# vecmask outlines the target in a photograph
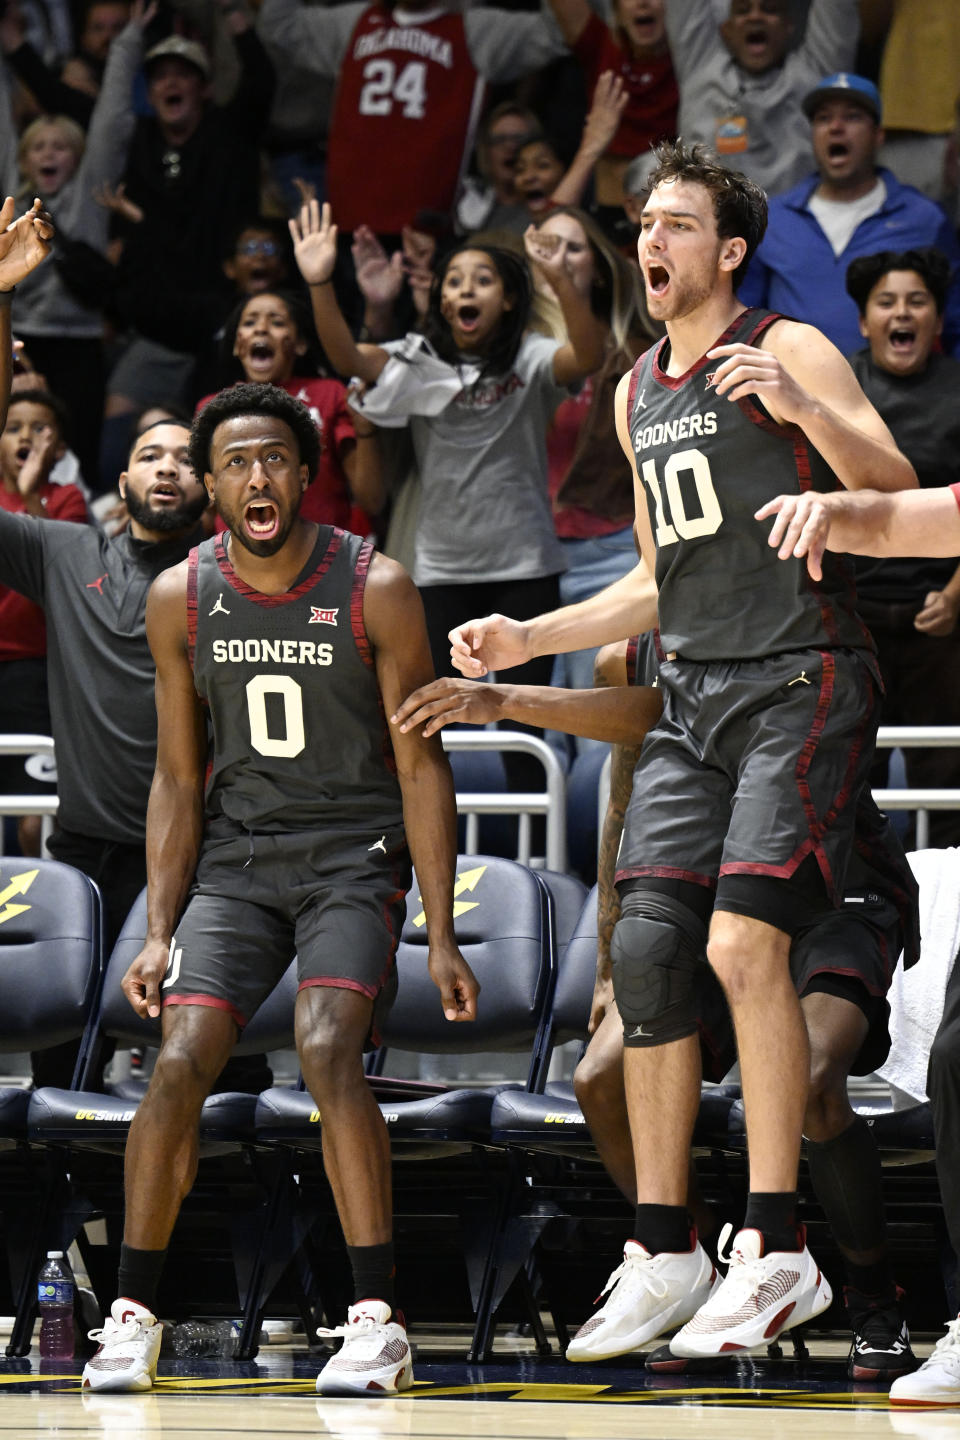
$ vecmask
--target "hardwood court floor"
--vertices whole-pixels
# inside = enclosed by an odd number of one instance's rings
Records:
[[[319,1361],[300,1348],[264,1349],[252,1364],[205,1361],[161,1363],[157,1390],[145,1395],[90,1395],[79,1392],[80,1363],[41,1367],[36,1360],[0,1360],[0,1440],[24,1436],[68,1437],[74,1440],[221,1440],[225,1437],[288,1440],[322,1435],[362,1440],[578,1440],[782,1440],[886,1440],[895,1436],[914,1436],[921,1440],[960,1440],[960,1410],[892,1410],[884,1391],[848,1382],[838,1346],[827,1346],[807,1362],[743,1360],[716,1376],[651,1376],[634,1363],[573,1367],[557,1359],[503,1354],[484,1366],[469,1366],[442,1352],[419,1350],[414,1392],[397,1400],[323,1399],[313,1389]]]

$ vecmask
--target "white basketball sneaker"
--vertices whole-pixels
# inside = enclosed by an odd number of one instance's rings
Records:
[[[753,1228],[739,1231],[729,1257],[722,1252],[733,1230],[728,1223],[721,1233],[718,1253],[721,1261],[730,1261],[725,1279],[693,1317],[670,1341],[670,1350],[675,1356],[690,1357],[725,1354],[770,1344],[779,1334],[821,1313],[832,1301],[832,1290],[806,1246],[800,1251],[773,1251],[764,1256],[762,1234]]]
[[[412,1360],[405,1327],[400,1319],[393,1318],[390,1306],[379,1300],[365,1300],[349,1307],[346,1325],[330,1329],[321,1328],[316,1332],[323,1337],[343,1336],[343,1346],[326,1364],[319,1374],[316,1384],[317,1391],[324,1396],[375,1395],[394,1395],[409,1388],[413,1381]]]
[[[895,1380],[890,1391],[890,1402],[895,1405],[960,1406],[960,1317],[948,1323],[946,1335],[939,1340],[931,1354],[918,1369]]]
[[[661,1252],[652,1256],[640,1242],[631,1239],[626,1242],[623,1262],[610,1276],[600,1296],[610,1295],[607,1301],[579,1330],[566,1351],[566,1359],[577,1362],[599,1360],[628,1353],[693,1316],[709,1295],[717,1277],[716,1267],[696,1240],[690,1252]]]
[[[147,1391],[153,1388],[162,1334],[162,1326],[147,1308],[130,1299],[120,1298],[113,1302],[110,1315],[101,1329],[89,1331],[89,1338],[100,1341],[98,1349],[85,1366],[82,1375],[82,1388],[97,1391]]]

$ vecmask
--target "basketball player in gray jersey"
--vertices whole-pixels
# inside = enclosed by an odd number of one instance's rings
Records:
[[[124,990],[138,1014],[162,1017],[162,1045],[151,1085],[130,1130],[125,1165],[126,1214],[117,1299],[83,1375],[83,1386],[97,1390],[146,1390],[154,1381],[161,1331],[153,1309],[165,1252],[180,1205],[196,1174],[199,1111],[242,1029],[297,955],[296,1039],[304,1079],[323,1116],[324,1162],[348,1247],[356,1287],[341,1346],[317,1379],[322,1394],[397,1393],[413,1381],[405,1328],[394,1314],[390,1158],[387,1129],[364,1078],[361,1055],[396,987],[394,960],[410,878],[409,842],[427,918],[430,968],[448,1021],[470,1021],[476,1014],[477,982],[457,949],[451,920],[456,851],[453,780],[441,746],[387,733],[384,711],[433,675],[420,598],[405,572],[354,535],[299,519],[300,500],[319,459],[319,441],[307,408],[272,385],[243,385],[221,393],[194,422],[189,456],[230,532],[204,543],[153,585],[147,606],[147,632],[157,667],[158,755],[147,820],[148,928],[146,944],[123,980]]]
[[[633,1349],[678,1324],[671,1347],[677,1356],[712,1355],[761,1345],[826,1308],[831,1295],[794,1218],[797,1169],[809,1074],[808,1038],[788,965],[792,937],[840,902],[858,792],[874,729],[875,665],[841,571],[814,585],[798,561],[777,575],[752,515],[770,492],[832,486],[910,489],[917,479],[836,349],[816,329],[758,311],[746,316],[734,289],[766,227],[766,198],[752,183],[681,144],[661,148],[643,215],[638,249],[651,316],[666,323],[667,336],[617,389],[617,430],[635,473],[640,548],[659,585],[659,624],[666,656],[659,673],[665,713],[644,744],[626,820],[618,877],[622,912],[612,940],[614,993],[624,1026],[624,1076],[639,1185],[634,1238],[594,1322],[614,1321]],[[696,1002],[704,950],[726,993],[734,1021],[742,1075],[750,1164],[748,1212],[728,1255],[729,1271],[719,1287],[685,1213],[688,1150],[699,1099]],[[515,626],[499,617],[460,626],[450,636],[463,673],[478,675],[552,648],[606,643],[629,635],[629,593],[642,574],[574,608]]]

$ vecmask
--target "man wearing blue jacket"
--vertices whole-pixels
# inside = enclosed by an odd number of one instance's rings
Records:
[[[947,255],[954,273],[947,296],[942,342],[947,353],[960,355],[960,245],[942,209],[913,187],[902,183],[888,170],[876,166],[876,156],[883,139],[880,93],[867,78],[840,72],[824,79],[805,99],[802,106],[811,123],[817,173],[770,202],[768,228],[738,293],[744,304],[765,306],[820,328],[846,355],[862,347],[858,312],[845,287],[846,270],[852,259],[890,249],[937,246]]]

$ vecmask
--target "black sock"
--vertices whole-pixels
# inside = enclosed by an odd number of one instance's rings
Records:
[[[824,1142],[805,1141],[811,1184],[836,1241],[843,1251],[868,1252],[880,1250],[886,1244],[886,1230],[881,1188],[881,1168],[879,1154],[871,1129],[862,1117],[857,1117],[849,1127],[838,1136]],[[854,1278],[852,1270],[874,1267],[851,1267],[845,1258],[852,1286],[862,1289],[860,1281]],[[892,1285],[892,1278],[887,1270],[886,1285]]]
[[[897,1287],[893,1278],[888,1257],[869,1265],[862,1266],[853,1263],[843,1255],[844,1264],[848,1286],[872,1306],[883,1308],[897,1303]]]
[[[392,1241],[377,1245],[346,1247],[353,1274],[354,1286],[354,1302],[371,1299],[385,1301],[393,1311],[395,1300],[395,1273],[394,1246]]]
[[[799,1251],[802,1247],[799,1229],[796,1220],[796,1192],[749,1192],[743,1229],[757,1229],[762,1234],[765,1254],[775,1251]]]
[[[122,1242],[118,1280],[118,1296],[135,1301],[154,1312],[157,1289],[167,1253],[166,1249],[158,1250],[145,1250],[133,1248]]]
[[[635,1216],[634,1239],[643,1245],[652,1256],[662,1252],[681,1253],[690,1252],[692,1221],[686,1207],[654,1204],[639,1204],[636,1208]]]

